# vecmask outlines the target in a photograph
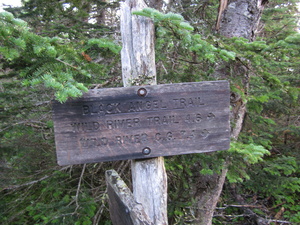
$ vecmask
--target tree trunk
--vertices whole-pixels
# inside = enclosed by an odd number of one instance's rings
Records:
[[[242,37],[252,41],[255,39],[255,34],[259,24],[262,12],[263,12],[264,4],[267,0],[233,0],[228,3],[227,8],[223,12],[223,16],[221,17],[219,33],[226,37]]]
[[[121,52],[122,66],[122,74],[124,86],[139,85],[143,84],[156,85],[156,79],[155,54],[154,43],[154,25],[152,20],[144,17],[135,16],[130,13],[147,7],[143,0],[126,0],[121,6],[121,30],[123,47]],[[139,160],[132,160],[132,169],[133,193],[136,201],[142,204],[146,213],[150,218],[154,225],[158,225],[167,224],[167,177],[164,164],[164,157],[158,157],[158,158]]]
[[[242,37],[247,39],[250,41],[254,41],[256,30],[258,26],[263,9],[263,3],[267,2],[264,0],[231,0],[219,16],[219,25],[218,29],[220,34],[227,37]],[[215,174],[211,176],[203,176],[205,175],[198,176],[198,181],[199,185],[196,198],[197,200],[197,211],[196,215],[197,219],[196,224],[204,225],[208,225],[212,224],[212,217],[224,184],[227,171],[227,163],[224,163],[221,175]],[[231,93],[231,105],[232,109],[231,114],[231,121],[234,125],[231,131],[231,137],[236,140],[238,137],[241,131],[246,111],[246,102],[236,93]],[[234,68],[234,72],[242,81],[242,86],[241,88],[247,96],[249,85],[249,70],[241,62],[234,62],[234,65],[230,66]],[[216,76],[228,79],[230,73],[228,65],[224,64],[219,66],[216,71],[215,76]],[[226,0],[220,0],[220,4],[224,3]]]
[[[215,175],[200,175],[198,178],[199,186],[197,186],[197,191],[195,201],[196,199],[197,204],[196,209],[197,207],[196,213],[196,217],[195,224],[204,225],[208,225],[212,224],[212,220],[214,211],[215,209],[225,181],[227,170],[228,172],[227,166],[224,165],[221,175],[213,174]]]

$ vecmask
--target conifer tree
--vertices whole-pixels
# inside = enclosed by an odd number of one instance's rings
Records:
[[[156,25],[156,51],[158,82],[162,83],[228,79],[231,83],[232,110],[235,115],[246,108],[239,130],[234,119],[231,127],[238,131],[229,151],[205,154],[170,157],[166,161],[169,179],[169,224],[185,224],[206,219],[201,223],[208,224],[211,219],[213,224],[249,224],[263,220],[269,223],[278,219],[284,222],[299,223],[299,159],[300,127],[299,112],[299,50],[300,37],[297,31],[298,13],[295,1],[279,0],[267,2],[256,31],[241,37],[226,37],[225,25],[231,18],[232,5],[221,12],[219,34],[215,27],[219,2],[215,0],[190,2],[176,0],[166,4],[160,2],[152,7],[164,5],[163,10],[149,8],[135,14],[152,18]],[[68,98],[78,96],[89,87],[119,86],[119,41],[117,20],[112,27],[110,13],[114,14],[118,4],[101,1],[39,1],[32,0],[24,2],[24,8],[10,9],[13,14],[2,13],[0,20],[0,112],[1,116],[0,133],[0,189],[0,220],[5,224],[99,224],[110,223],[106,209],[107,199],[105,193],[104,170],[114,167],[129,180],[128,162],[113,162],[60,168],[56,166],[50,100],[56,98],[63,102]],[[217,195],[204,198],[209,191],[220,190],[224,178],[226,173],[225,187],[219,199]],[[214,204],[203,210],[205,203],[213,201],[219,201],[213,215]],[[248,7],[250,15],[256,15],[254,8]],[[229,1],[238,5],[248,1]],[[89,22],[95,15],[96,23]],[[202,211],[210,213],[200,217]],[[243,204],[243,208],[235,206]]]

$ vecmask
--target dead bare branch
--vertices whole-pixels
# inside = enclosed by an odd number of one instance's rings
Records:
[[[76,212],[79,207],[78,198],[80,190],[82,179],[85,171],[86,165],[87,164],[84,164],[82,170],[78,184],[75,198],[76,206],[76,210],[75,210]]]
[[[19,185],[14,185],[6,187],[0,190],[0,192],[7,190],[12,190],[28,186],[33,185],[49,178],[53,176],[55,174],[50,174],[52,175],[47,175],[37,180],[35,180]],[[58,171],[62,171],[67,169],[71,167],[69,166],[67,166],[62,168]]]

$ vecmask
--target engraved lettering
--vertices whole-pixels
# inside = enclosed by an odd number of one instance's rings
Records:
[[[107,114],[112,114],[114,109],[114,108],[113,104],[107,104],[107,109],[106,110]]]
[[[112,120],[108,120],[107,122],[106,120],[107,126],[107,128],[110,129],[114,129],[115,125],[114,127],[114,121]]]
[[[145,108],[147,109],[145,110],[151,110],[151,105],[152,105],[150,101],[147,101],[146,104]]]
[[[83,111],[83,115],[89,114],[90,113],[89,108],[89,106],[87,105],[83,105],[83,109],[82,107]]]
[[[207,115],[207,119],[210,120],[214,119],[215,117],[216,116],[212,113],[210,113]]]
[[[83,104],[82,108],[83,115],[98,115],[115,114],[122,113],[121,106],[121,104],[119,103],[110,103],[106,104],[100,103],[94,103],[96,104],[84,105]]]
[[[203,130],[202,130],[200,134],[202,137],[203,138],[204,138],[205,140],[206,136],[207,138],[210,132],[206,129],[205,129]]]
[[[133,120],[134,126],[140,126],[140,119],[138,118],[134,118]]]
[[[164,134],[160,133],[156,133],[155,136],[155,140],[159,142],[173,141],[172,140],[176,138],[173,138],[173,133],[171,131]]]
[[[143,110],[143,101],[138,101],[134,102],[130,102],[130,106],[128,111],[131,112],[138,112]]]
[[[98,112],[97,107],[94,105],[90,105],[91,114],[97,114]]]
[[[175,115],[171,115],[169,116],[163,116],[159,117],[161,116],[151,117],[147,117],[148,125],[166,125],[175,123],[179,123],[179,122],[176,117]]]
[[[118,136],[114,137],[116,138],[116,142],[118,145],[127,144],[137,144],[146,143],[148,140],[148,135],[145,133],[141,133],[143,134],[128,135]]]
[[[73,128],[73,132],[81,132],[92,131],[96,131],[100,129],[100,124],[97,122],[84,122],[82,123],[71,123],[71,125]]]
[[[187,114],[185,120],[186,123],[191,123],[192,121],[191,122],[191,118],[190,114]]]
[[[187,139],[195,139],[195,130],[190,131],[192,132],[187,136]]]
[[[197,113],[199,114],[196,114],[196,122],[201,122],[202,121],[202,117],[201,114]]]
[[[106,125],[107,129],[114,129],[125,128],[129,128],[141,126],[139,118],[134,118],[132,119],[113,120],[108,120],[106,121]]]
[[[199,105],[200,106],[206,105],[202,102],[202,98],[200,97],[196,97],[195,100],[196,98]]]
[[[116,136],[116,143],[120,145],[122,144],[122,137],[120,136]]]
[[[154,109],[158,109],[159,107],[158,100],[153,100],[153,107]]]
[[[192,98],[189,98],[187,102],[188,107],[194,107],[195,106],[194,102]]]
[[[104,110],[104,106],[105,105],[101,104],[99,106],[99,113],[102,114],[104,113],[105,114]]]
[[[180,108],[185,108],[186,106],[186,99],[185,98],[181,98],[180,101]]]
[[[183,109],[187,108],[198,107],[203,105],[205,104],[201,101],[201,97],[194,97],[192,98],[179,98],[173,99],[173,109]]]
[[[142,143],[146,143],[148,141],[147,138],[148,135],[146,133],[142,133],[141,136]]]
[[[132,123],[133,125],[132,120],[133,119],[126,119],[126,125],[128,126],[125,126],[129,128],[133,126]]]
[[[169,140],[169,141],[173,139],[173,135],[172,132],[168,132],[167,135],[167,140]]]
[[[195,134],[195,130],[185,131],[187,130],[181,130],[180,133],[180,139],[187,139],[192,140],[196,138]]]
[[[170,122],[168,117],[167,116],[163,116],[162,121],[161,119],[161,123],[165,125],[169,124],[169,122]]]
[[[135,101],[129,102],[128,110],[126,111],[131,112],[137,112],[148,111],[155,110],[155,111],[163,109],[167,109],[167,107],[162,100],[155,100],[149,101],[150,100],[146,101]]]
[[[160,117],[156,116],[158,117],[154,117],[154,123],[158,125],[160,124]]]
[[[200,123],[202,120],[202,115],[199,113],[195,114],[187,114],[184,119],[184,122],[189,123]]]
[[[161,134],[160,133],[156,133],[155,136],[155,140],[157,140],[157,141],[161,140]]]
[[[106,146],[108,143],[108,139],[106,137],[102,137],[100,138],[81,138],[80,141],[81,147],[86,148],[91,148],[95,147]]]
[[[120,108],[120,103],[116,103],[115,106],[115,112],[118,113],[122,113],[121,109]]]

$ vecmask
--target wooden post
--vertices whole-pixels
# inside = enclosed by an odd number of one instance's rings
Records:
[[[152,20],[144,17],[132,15],[133,10],[134,11],[140,10],[147,7],[143,0],[127,0],[121,4],[121,31],[123,48],[121,52],[122,66],[122,71],[123,83],[125,87],[141,83],[155,85],[156,81],[155,53],[154,44],[154,25]],[[142,160],[132,160],[133,193],[136,201],[142,204],[146,213],[154,224],[158,225],[163,224],[167,224],[167,177],[165,169],[163,156],[157,158]]]
[[[112,223],[115,225],[153,225],[144,210],[143,205],[136,202],[130,190],[124,182],[119,176],[116,171],[112,170],[108,170],[106,173],[107,190],[109,197],[109,204]]]

